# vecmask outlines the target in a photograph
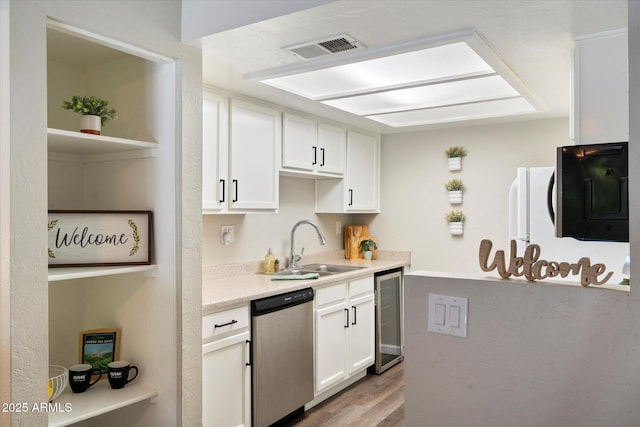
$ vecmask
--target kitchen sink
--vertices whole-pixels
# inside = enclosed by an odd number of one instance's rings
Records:
[[[278,276],[293,275],[302,275],[310,273],[316,273],[321,276],[325,276],[337,274],[356,270],[361,269],[367,267],[347,266],[341,265],[319,264],[309,264],[292,270],[286,269],[272,275]]]
[[[353,266],[338,265],[322,264],[309,264],[301,267],[302,270],[316,272],[320,273],[325,272],[330,274],[334,274],[348,272],[358,270],[367,267]]]
[[[302,269],[298,269],[288,270],[289,269],[282,270],[276,273],[273,273],[273,277],[274,276],[303,275],[311,273],[316,273],[320,275],[321,276],[325,276],[335,274],[334,272],[309,270],[309,269],[304,268],[300,268]]]

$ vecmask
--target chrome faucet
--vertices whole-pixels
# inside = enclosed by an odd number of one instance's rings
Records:
[[[304,246],[299,255],[295,254],[295,232],[296,228],[302,224],[308,224],[314,228],[318,234],[321,245],[325,245],[326,241],[324,237],[316,224],[308,220],[301,220],[294,225],[291,232],[291,248],[289,264],[289,269],[293,269],[296,268],[296,263],[301,260],[301,258],[304,252]]]

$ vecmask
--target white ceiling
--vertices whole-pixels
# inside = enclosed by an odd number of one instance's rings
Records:
[[[306,62],[281,48],[333,35],[346,33],[358,40],[371,50],[470,28],[474,28],[522,81],[546,110],[540,113],[508,119],[490,119],[490,122],[568,116],[570,105],[570,73],[574,37],[627,27],[627,0],[339,0],[318,7],[215,34],[201,39],[200,44],[203,49],[203,77],[205,84],[250,96],[353,125],[386,133],[399,131],[380,124],[262,84],[244,79],[244,75],[282,66]],[[461,123],[434,126],[460,126]],[[401,130],[415,130],[429,127],[420,127]],[[350,55],[346,52],[337,55]]]

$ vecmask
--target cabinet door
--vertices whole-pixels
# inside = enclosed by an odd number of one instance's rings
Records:
[[[209,213],[221,210],[228,200],[228,102],[227,98],[214,94],[204,92],[203,97],[203,124],[202,169],[202,191],[203,213]]]
[[[231,103],[230,156],[230,181],[229,195],[231,199],[230,210],[257,209],[274,210],[278,208],[278,170],[281,139],[281,123],[280,112],[258,105],[232,99]]]
[[[329,173],[339,175],[344,174],[345,167],[346,147],[346,132],[344,129],[321,123],[318,126],[318,151],[317,164],[319,172]]]
[[[349,317],[349,373],[363,369],[373,364],[375,360],[375,311],[374,294],[370,293],[350,300],[349,307],[351,313]]]
[[[316,326],[315,349],[316,354],[315,367],[315,389],[316,395],[327,388],[342,381],[347,375],[347,321],[348,311],[344,302],[343,303],[316,310]]]
[[[347,149],[346,206],[346,211],[375,211],[378,209],[379,183],[379,142],[377,138],[355,132],[348,132]]]
[[[203,427],[229,426],[250,426],[251,420],[250,367],[246,365],[249,360],[247,341],[250,337],[250,333],[246,330],[244,333],[238,334],[203,345],[203,384],[202,389]]]
[[[574,114],[575,139],[578,144],[587,144],[629,141],[628,62],[628,40],[627,31],[613,31],[583,38],[576,41],[574,72]]]
[[[318,162],[319,149],[317,143],[317,125],[315,121],[301,117],[285,113],[283,116],[283,135],[282,158],[282,166],[285,168],[291,168],[309,171],[315,170]]]

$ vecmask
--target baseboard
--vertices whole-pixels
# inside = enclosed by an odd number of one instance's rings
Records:
[[[346,380],[338,384],[323,392],[317,396],[311,401],[305,405],[305,411],[310,409],[343,390],[349,387],[366,376],[367,374],[367,369],[363,369],[363,370],[354,374]]]

